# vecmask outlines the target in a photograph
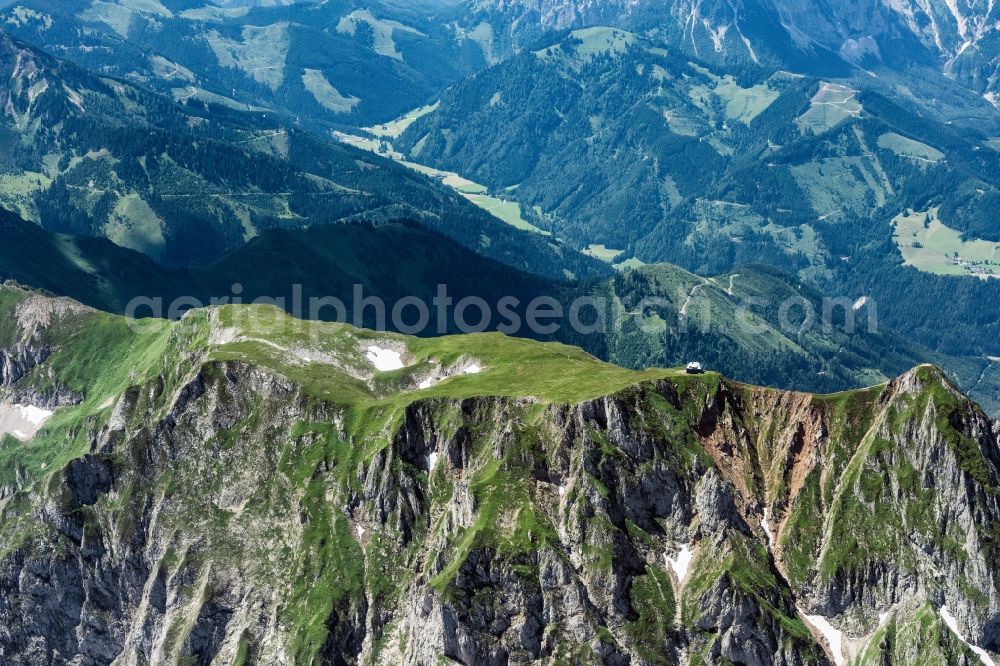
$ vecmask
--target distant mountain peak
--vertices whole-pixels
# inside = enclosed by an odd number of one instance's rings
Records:
[[[787,65],[818,56],[817,49],[860,67],[880,62],[927,62],[945,74],[959,78],[981,93],[995,89],[1000,68],[1000,3],[967,0],[744,0],[739,2],[705,3],[694,0],[479,0],[472,5],[479,16],[494,17],[494,27],[508,30],[513,47],[524,46],[546,31],[558,31],[600,24],[628,28],[655,35],[704,59],[726,61],[771,59]]]

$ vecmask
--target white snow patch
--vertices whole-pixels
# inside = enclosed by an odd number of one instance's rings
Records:
[[[853,307],[853,311],[858,311],[868,303],[869,299],[867,296],[862,296],[854,302]]]
[[[847,660],[844,656],[843,651],[843,637],[842,632],[834,628],[825,617],[818,615],[806,615],[805,617],[822,635],[828,644],[835,662],[836,666],[842,666],[847,664]]]
[[[398,352],[376,346],[370,346],[366,353],[368,360],[375,366],[378,371],[385,372],[398,370],[405,367],[400,353]]]
[[[676,575],[678,582],[682,582],[687,574],[690,564],[693,558],[693,552],[689,544],[684,544],[675,558],[666,557],[666,561]]]
[[[879,627],[883,626],[884,625],[891,615],[891,613],[887,612],[883,613],[879,613]]]
[[[417,389],[426,389],[431,387],[442,381],[463,375],[472,375],[481,373],[484,369],[479,362],[473,362],[466,365],[459,364],[448,369],[437,368],[417,384]]]
[[[428,457],[428,469],[433,470],[437,464],[438,456],[438,452],[431,452]]]
[[[946,604],[940,608],[941,617],[950,630],[977,655],[985,666],[996,666],[996,664],[986,651],[968,642],[960,632],[956,618],[952,615]]]
[[[566,487],[562,485],[558,487],[558,491],[560,496],[565,496],[566,492]]]
[[[357,530],[359,538],[364,536],[366,532],[366,530],[363,526],[359,525],[358,524],[357,529]]]
[[[4,435],[10,435],[21,441],[30,441],[45,422],[53,415],[51,411],[29,405],[20,405],[0,404],[0,438]]]
[[[17,408],[25,419],[34,426],[40,426],[52,416],[53,412],[32,406],[28,406],[18,405]]]

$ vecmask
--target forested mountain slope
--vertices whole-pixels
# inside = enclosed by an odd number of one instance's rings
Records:
[[[684,55],[614,28],[581,29],[549,47],[511,58],[446,92],[439,107],[410,126],[398,145],[412,157],[467,173],[496,189],[517,187],[511,194],[531,206],[538,205],[554,229],[582,243],[591,239],[611,247],[634,247],[653,260],[709,234],[729,238],[722,226],[747,227],[769,251],[782,251],[803,265],[826,258],[789,248],[797,239],[782,239],[780,231],[760,227],[841,227],[852,219],[884,216],[902,205],[920,206],[941,197],[952,204],[948,222],[961,231],[997,238],[1000,233],[985,222],[997,189],[992,134],[942,124],[900,107],[875,91],[765,68],[709,69]],[[687,254],[721,266],[729,257],[697,248]],[[704,217],[719,220],[702,231],[687,228]],[[677,224],[671,235],[656,225]],[[839,248],[820,247],[828,256]]]
[[[916,103],[966,122],[1000,103],[1000,5],[974,0],[761,0],[707,3],[689,0],[473,0],[466,25],[488,24],[494,32],[495,42],[510,51],[530,49],[552,31],[607,25],[631,30],[705,61],[730,64],[756,63],[787,68],[800,73],[829,76],[882,77],[901,94],[916,90],[927,95]]]
[[[1,435],[0,657],[13,664],[74,658],[82,662],[370,663],[505,662],[827,664],[973,664],[1000,649],[996,527],[1000,520],[998,427],[929,365],[872,389],[831,396],[787,393],[669,371],[633,372],[602,364],[571,348],[489,336],[421,340],[330,325],[319,337],[273,310],[226,307],[134,329],[121,319],[17,289],[2,289],[0,404],[6,411],[32,408],[40,429]]]
[[[419,298],[430,307],[440,285],[444,285],[455,302],[472,295],[496,305],[505,295],[527,301],[542,294],[562,297],[578,287],[514,269],[474,253],[446,237],[409,220],[376,224],[357,222],[313,227],[303,230],[270,230],[212,264],[192,267],[163,267],[140,253],[121,248],[104,239],[54,234],[13,216],[0,214],[0,280],[11,280],[79,300],[90,307],[123,314],[134,299],[142,299],[143,307],[133,312],[137,316],[180,317],[190,304],[170,312],[171,304],[195,300],[206,305],[218,298],[251,302],[259,298],[281,299],[288,311],[307,319],[311,299],[336,298],[346,306],[347,321],[354,321],[355,305],[372,296],[386,304],[386,322],[377,322],[374,307],[363,309],[363,323],[369,327],[392,325],[388,310],[403,298]],[[425,335],[459,332],[450,316],[439,333],[436,320],[428,325]],[[339,312],[330,306],[316,315],[334,320]],[[144,304],[155,298],[163,304],[158,314]],[[478,317],[470,314],[468,319],[474,323]],[[415,320],[412,311],[407,321]]]
[[[375,0],[224,5],[203,0],[68,0],[17,0],[5,11],[6,26],[31,43],[51,45],[59,55],[116,77],[127,77],[181,99],[278,108],[316,127],[341,123],[362,126],[385,121],[427,103],[448,86],[491,63],[530,49],[561,31],[604,25],[630,30],[703,61],[730,65],[761,64],[813,75],[883,79],[886,87],[903,96],[915,92],[919,105],[963,124],[974,124],[996,112],[1000,59],[999,10],[992,4],[967,0],[846,1],[750,0],[738,3],[706,3],[689,0],[473,0],[469,2],[387,2]]]
[[[493,56],[490,32],[458,30],[451,22],[451,11],[429,2],[395,2],[328,0],[324,2],[216,3],[186,0],[19,0],[4,10],[4,29],[59,56],[106,75],[135,82],[195,107],[208,103],[239,109],[267,108],[316,129],[339,125],[363,126],[388,121],[432,100],[444,87],[485,66]]]
[[[962,354],[997,354],[992,330],[1000,312],[999,228],[994,213],[1000,194],[998,143],[988,127],[970,128],[939,122],[915,105],[902,106],[875,89],[755,67],[714,69],[628,32],[608,27],[579,30],[546,48],[516,56],[450,89],[435,111],[415,121],[394,145],[413,159],[461,172],[519,201],[535,223],[583,248],[596,243],[648,262],[668,261],[702,274],[718,274],[744,263],[766,263],[792,270],[833,295],[870,295],[889,325],[934,348]]]
[[[269,228],[294,228],[350,220],[361,216],[371,220],[411,217],[482,253],[520,268],[559,278],[568,270],[579,276],[607,272],[599,262],[562,249],[557,243],[512,229],[441,184],[388,160],[276,123],[274,118],[215,107],[198,111],[120,81],[98,77],[9,37],[0,35],[0,69],[8,74],[0,88],[4,111],[0,123],[0,164],[0,202],[52,231],[102,236],[168,264],[202,264],[215,260]]]

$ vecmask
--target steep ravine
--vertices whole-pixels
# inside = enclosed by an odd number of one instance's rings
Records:
[[[444,381],[436,393],[357,400],[325,397],[297,371],[338,372],[310,365],[282,371],[267,362],[225,357],[202,346],[216,320],[190,318],[141,350],[153,372],[133,371],[126,389],[91,417],[53,419],[44,440],[74,442],[74,454],[16,476],[0,504],[0,663],[144,664],[505,664],[509,663],[710,664],[974,664],[982,662],[943,621],[945,605],[965,640],[995,653],[1000,651],[1000,587],[997,575],[1000,504],[999,429],[931,367],[920,367],[883,387],[832,396],[785,393],[736,384],[712,375],[692,378],[670,372],[575,401],[461,390],[463,380]],[[0,358],[33,358],[36,364],[0,389],[0,399],[14,394],[20,382],[71,381],[59,364],[68,319],[93,315],[73,311],[39,323],[18,350],[2,348]],[[32,467],[15,453],[6,439],[0,461]],[[830,628],[843,633],[843,652],[831,650]],[[130,342],[133,352],[149,340],[140,336]],[[482,383],[498,360],[486,360]],[[82,390],[84,407],[98,399]]]

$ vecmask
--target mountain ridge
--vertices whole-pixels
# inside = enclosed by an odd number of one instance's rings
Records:
[[[269,231],[210,266],[181,268],[161,267],[141,254],[118,248],[108,241],[51,234],[31,224],[0,214],[0,227],[6,242],[0,249],[0,277],[78,299],[89,306],[113,313],[131,312],[137,316],[179,317],[193,303],[268,300],[301,318],[336,318],[374,328],[400,329],[389,314],[395,304],[417,298],[430,307],[443,284],[454,302],[473,296],[496,310],[505,298],[519,301],[512,311],[524,321],[528,306],[542,296],[560,302],[564,316],[579,302],[599,305],[604,322],[599,331],[581,332],[564,319],[554,334],[542,334],[523,325],[514,334],[576,345],[599,357],[629,368],[681,364],[696,359],[739,380],[818,391],[841,390],[883,380],[921,361],[939,363],[993,413],[1000,401],[998,368],[987,359],[937,354],[877,325],[878,311],[854,297],[830,306],[821,293],[771,268],[745,266],[728,275],[703,278],[671,265],[645,266],[613,277],[559,282],[525,273],[483,258],[451,240],[408,221],[323,226],[297,231]],[[461,332],[453,310],[442,324],[428,324],[420,336]],[[386,309],[385,322],[369,307],[358,313],[358,287],[363,298],[380,298]],[[330,308],[311,314],[310,302],[335,297],[344,309],[343,313]],[[804,320],[781,318],[782,303],[809,308]],[[486,330],[507,325],[496,311]],[[587,307],[581,317],[598,316]],[[129,304],[144,304],[132,312]]]
[[[694,378],[677,371],[633,372],[607,366],[566,347],[523,342],[494,335],[424,341],[333,326],[312,343],[293,322],[263,309],[250,329],[241,308],[225,307],[133,332],[119,319],[5,287],[3,341],[2,395],[55,410],[34,441],[14,447],[5,436],[0,528],[8,545],[0,554],[0,585],[7,600],[0,646],[15,664],[55,653],[93,660],[361,661],[501,663],[510,659],[713,663],[723,659],[763,664],[836,663],[856,655],[864,664],[973,663],[972,644],[994,651],[1000,604],[988,520],[1000,519],[1000,451],[996,426],[937,370],[923,365],[880,387],[828,397],[746,387],[712,374]],[[117,342],[78,356],[90,337],[64,334],[98,325]],[[369,354],[373,346],[398,352],[404,367],[381,372]],[[130,372],[104,360],[124,346],[135,361]],[[435,366],[447,376],[427,389],[411,388]],[[54,585],[62,590],[60,605],[30,605]],[[128,609],[110,623],[94,623],[115,607]]]
[[[1000,422],[988,414],[1000,408],[1000,258],[997,85],[999,24],[993,0],[726,0],[492,0],[407,2],[358,0],[20,0],[0,4],[0,25],[59,50],[92,72],[0,32],[0,662],[192,666],[429,664],[673,666],[993,666],[1000,657]],[[338,300],[351,324],[304,320],[298,301]],[[428,312],[416,336],[387,331],[379,306],[402,332],[404,305]],[[520,204],[518,230],[470,201]],[[557,331],[525,325],[520,316],[543,299]],[[482,300],[485,324],[458,326],[458,308]],[[502,326],[486,312],[513,298],[516,324]],[[339,128],[371,153],[329,142]],[[453,318],[432,299],[449,287]]]
[[[867,68],[921,66],[942,80],[955,78],[996,107],[998,14],[993,4],[946,0],[914,1],[865,0],[861,5],[830,0],[808,3],[795,0],[767,0],[707,5],[686,0],[662,3],[622,0],[602,0],[591,2],[562,2],[554,0],[482,0],[474,4],[473,16],[479,15],[500,30],[506,25],[515,45],[521,32],[529,42],[547,30],[563,30],[603,24],[646,31],[707,61],[772,63],[819,75],[836,61],[863,73]]]

